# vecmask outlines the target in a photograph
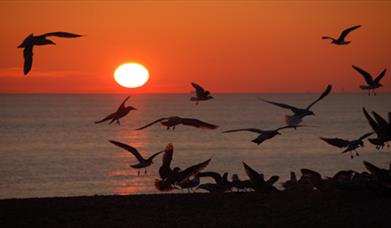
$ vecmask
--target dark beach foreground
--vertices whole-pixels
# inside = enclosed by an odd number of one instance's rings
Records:
[[[353,193],[322,193],[314,191],[305,193],[289,192],[283,192],[265,195],[253,192],[242,193],[209,194],[205,193],[117,196],[90,196],[74,197],[18,199],[0,200],[0,227],[222,227],[314,227],[391,227],[391,197],[377,194]]]

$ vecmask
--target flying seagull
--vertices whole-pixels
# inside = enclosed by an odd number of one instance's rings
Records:
[[[352,31],[360,27],[361,27],[361,25],[357,25],[344,30],[340,35],[338,39],[333,38],[328,36],[323,36],[322,39],[330,39],[332,44],[341,45],[346,45],[350,43],[352,41],[346,41],[345,39],[348,34]]]
[[[132,110],[137,110],[137,109],[131,106],[125,106],[126,101],[131,97],[129,95],[121,104],[117,110],[117,111],[109,115],[101,120],[95,122],[95,124],[101,123],[106,121],[108,120],[112,120],[108,123],[110,124],[116,121],[117,124],[120,125],[120,123],[119,119],[125,116]]]
[[[251,141],[255,143],[258,145],[265,141],[274,137],[277,135],[281,135],[282,134],[278,131],[280,130],[289,128],[302,127],[299,125],[295,126],[286,126],[278,128],[274,130],[264,130],[253,128],[236,129],[232,130],[223,131],[223,133],[227,133],[243,131],[247,131],[257,133],[259,134],[257,138],[256,138]]]
[[[337,138],[327,138],[321,137],[319,138],[331,145],[341,148],[347,148],[341,153],[345,153],[350,152],[350,156],[353,160],[353,156],[354,157],[352,152],[355,151],[357,157],[360,154],[355,150],[358,149],[360,147],[364,147],[364,144],[363,140],[369,136],[373,134],[373,132],[371,132],[363,135],[359,138],[354,140],[348,140]]]
[[[147,175],[147,170],[146,168],[152,164],[153,163],[153,159],[158,155],[166,151],[164,150],[153,154],[153,155],[146,159],[143,157],[141,155],[136,148],[135,148],[131,146],[117,141],[111,140],[109,140],[109,142],[128,151],[134,155],[138,161],[139,163],[132,165],[129,166],[136,169],[138,169],[138,176],[140,173],[139,169],[145,168],[145,175],[146,173]]]
[[[376,89],[382,86],[382,84],[380,84],[380,80],[384,77],[387,69],[385,68],[373,81],[373,79],[372,75],[367,72],[356,66],[352,65],[353,68],[361,74],[364,78],[367,84],[368,85],[360,85],[360,88],[363,90],[368,90],[368,94],[370,97],[370,91],[372,90],[374,95],[376,96],[376,94],[375,89]]]
[[[289,109],[295,114],[291,116],[286,116],[286,121],[289,126],[295,126],[300,123],[305,116],[311,115],[315,115],[315,113],[310,110],[310,108],[325,97],[330,93],[332,89],[332,85],[328,85],[324,92],[320,95],[320,97],[310,104],[305,108],[299,108],[289,105],[266,100],[264,99],[260,99],[266,102],[282,108]]]
[[[191,97],[189,100],[197,102],[195,103],[197,106],[199,101],[204,101],[208,100],[213,99],[213,96],[211,96],[209,91],[205,90],[204,88],[197,84],[193,82],[190,84],[196,89],[195,94],[196,92],[196,97]]]
[[[55,45],[55,43],[51,40],[47,39],[47,37],[54,36],[64,38],[74,38],[81,37],[82,35],[65,32],[50,32],[52,33],[48,33],[37,36],[35,36],[31,34],[27,37],[24,40],[18,47],[19,48],[24,48],[24,75],[27,75],[31,69],[33,60],[33,48],[35,45],[38,46],[50,44]]]
[[[388,122],[382,117],[377,113],[373,111],[372,113],[375,119],[372,118],[366,110],[364,107],[363,110],[364,114],[370,125],[375,132],[377,136],[377,138],[369,138],[368,140],[377,147],[375,148],[377,149],[381,149],[386,143],[389,147],[388,141],[391,141],[391,112],[388,113],[389,120]]]
[[[197,119],[189,118],[182,118],[177,116],[173,116],[171,117],[164,117],[156,120],[142,127],[135,129],[136,130],[141,130],[146,128],[154,124],[159,122],[164,126],[166,126],[168,131],[171,127],[173,131],[174,129],[175,131],[175,127],[180,124],[188,126],[196,127],[197,128],[211,129],[215,129],[219,126],[211,124],[210,124]]]

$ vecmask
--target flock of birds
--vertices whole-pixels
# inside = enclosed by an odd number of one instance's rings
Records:
[[[203,171],[209,164],[212,158],[186,168],[171,167],[173,156],[173,144],[168,144],[164,150],[155,153],[147,158],[143,157],[136,148],[121,142],[110,140],[112,144],[128,151],[138,160],[138,163],[129,166],[138,170],[138,176],[142,168],[147,175],[147,168],[153,164],[153,159],[163,153],[162,163],[159,169],[160,178],[155,181],[156,188],[161,191],[169,191],[175,189],[202,189],[212,192],[224,192],[234,190],[253,190],[266,193],[280,191],[273,185],[279,180],[279,176],[272,176],[266,180],[263,174],[258,172],[243,162],[244,169],[249,179],[240,181],[238,174],[233,174],[231,180],[228,180],[228,173],[221,174],[210,171]],[[315,171],[307,169],[301,169],[302,176],[298,180],[295,173],[291,171],[291,178],[281,185],[286,189],[315,189],[322,190],[334,187],[351,188],[383,188],[391,190],[391,165],[389,170],[380,168],[364,160],[364,165],[370,173],[364,172],[360,173],[350,170],[340,171],[330,178],[323,179],[320,174]],[[368,138],[369,142],[375,145],[377,149],[381,149],[391,141],[391,112],[388,113],[388,121],[373,110],[373,118],[364,107],[363,112],[373,131],[364,134],[357,139],[351,140],[321,137],[320,139],[331,145],[341,148],[345,148],[342,153],[350,152],[351,158],[359,155],[357,149],[364,146],[363,140],[376,133],[376,138]],[[229,133],[245,131],[253,132],[259,135],[251,141],[258,145],[279,135],[281,130],[292,128],[305,127],[302,123],[304,117],[315,115],[311,108],[317,103],[329,95],[333,87],[329,84],[322,94],[314,101],[306,107],[300,108],[290,105],[262,99],[262,101],[278,107],[291,110],[292,114],[284,116],[286,125],[272,130],[266,130],[255,128],[242,128],[223,131],[223,133]],[[83,35],[64,32],[53,32],[37,36],[29,35],[17,48],[24,48],[24,75],[28,74],[32,67],[33,46],[56,44],[47,38],[51,36],[66,38],[77,38]],[[177,125],[182,125],[214,130],[219,126],[193,118],[185,118],[176,116],[160,118],[134,130],[142,130],[158,123],[173,131]],[[375,89],[381,87],[380,80],[385,76],[386,68],[374,79],[369,73],[356,66],[351,66],[364,77],[366,84],[359,87],[364,90],[368,90],[368,96],[373,90],[373,95],[376,95]],[[125,105],[130,97],[128,96],[121,104],[116,111],[95,122],[97,124],[105,122],[120,124],[120,119],[128,115],[131,110],[138,110],[134,107]],[[202,101],[207,101],[214,98],[211,93],[195,82],[191,83],[195,90],[195,96],[189,99],[197,105]],[[362,26],[358,25],[344,30],[337,39],[325,36],[321,39],[332,39],[331,43],[337,45],[348,45],[351,41],[345,41],[347,34]],[[212,178],[214,182],[201,184],[200,178]]]

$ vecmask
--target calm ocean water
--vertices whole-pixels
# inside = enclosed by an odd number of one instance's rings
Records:
[[[316,116],[305,118],[304,124],[312,126],[296,130],[290,129],[281,131],[282,135],[276,137],[258,146],[250,141],[257,135],[249,132],[222,134],[222,130],[253,127],[265,129],[273,129],[284,125],[284,115],[290,112],[260,101],[258,97],[304,107],[317,98],[320,94],[216,94],[215,99],[196,106],[189,101],[190,94],[177,95],[133,95],[127,104],[138,108],[121,120],[121,126],[104,124],[96,125],[93,122],[116,110],[126,95],[0,95],[0,198],[11,198],[115,194],[133,194],[158,193],[154,188],[153,183],[161,162],[161,156],[157,157],[153,166],[149,168],[149,175],[137,176],[137,172],[128,166],[136,161],[131,154],[108,143],[109,139],[117,140],[132,145],[144,154],[151,154],[164,148],[170,142],[174,144],[174,154],[173,165],[185,167],[213,157],[208,169],[221,172],[238,173],[241,178],[246,178],[241,162],[244,161],[267,176],[280,174],[280,180],[288,179],[290,170],[299,172],[300,168],[308,168],[316,170],[325,175],[333,175],[336,171],[344,169],[365,170],[361,161],[366,160],[386,168],[391,160],[391,148],[385,148],[379,152],[369,142],[361,151],[361,156],[350,160],[349,154],[340,154],[341,150],[328,145],[319,139],[320,136],[328,137],[355,138],[371,130],[360,108],[365,107],[369,110],[374,110],[384,116],[391,110],[391,94],[380,94],[374,98],[363,94],[332,94],[314,106]],[[174,115],[197,118],[221,126],[215,130],[205,130],[182,126],[178,126],[175,131],[166,131],[164,127],[156,125],[141,131],[132,130],[161,117]]]

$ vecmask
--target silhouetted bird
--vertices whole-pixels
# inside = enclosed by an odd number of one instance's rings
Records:
[[[329,39],[333,40],[331,42],[332,44],[341,45],[346,45],[350,43],[352,41],[346,41],[345,39],[348,34],[352,31],[360,27],[361,27],[361,25],[357,25],[344,30],[340,35],[338,39],[333,38],[328,36],[323,36],[322,39]]]
[[[232,187],[237,189],[237,191],[249,189],[247,188],[251,188],[251,182],[248,178],[248,180],[240,180],[239,176],[237,175],[239,174],[233,174],[232,177],[232,182],[231,180]]]
[[[389,141],[391,141],[391,112],[388,113],[389,117],[389,122],[388,122],[377,113],[373,111],[374,112],[372,112],[375,118],[375,120],[369,115],[365,108],[363,108],[363,110],[364,114],[368,121],[370,125],[377,135],[377,138],[369,138],[368,140],[377,147],[375,148],[377,149],[381,149],[386,143],[389,148],[388,140]]]
[[[232,185],[230,181],[228,181],[228,173],[226,172],[222,175],[216,172],[212,172],[208,171],[210,172],[200,172],[198,175],[201,177],[210,177],[214,179],[215,183],[208,183],[199,185],[197,189],[202,189],[206,190],[210,192],[222,193],[230,190],[232,186]]]
[[[374,95],[376,96],[376,94],[375,89],[376,89],[382,86],[382,84],[380,84],[380,80],[384,77],[387,69],[385,68],[373,81],[373,79],[372,75],[356,66],[352,65],[353,68],[361,74],[364,78],[367,84],[368,85],[360,85],[360,88],[363,90],[368,90],[368,94],[370,97],[370,91],[372,90]]]
[[[369,171],[374,175],[375,175],[380,184],[384,187],[389,190],[391,189],[391,169],[388,170],[380,168],[366,161],[363,161],[364,164],[368,171]]]
[[[291,116],[286,116],[286,123],[290,126],[295,126],[300,123],[305,116],[310,115],[315,115],[315,113],[310,110],[310,108],[329,94],[333,86],[329,85],[328,85],[324,92],[320,95],[321,96],[305,108],[299,108],[289,105],[281,103],[274,102],[262,99],[263,101],[274,105],[282,108],[289,109],[295,114]]]
[[[108,123],[110,124],[116,121],[117,124],[120,125],[120,123],[119,119],[125,116],[132,110],[137,110],[137,109],[131,106],[129,106],[125,107],[125,103],[130,97],[128,96],[122,103],[117,110],[117,111],[109,115],[103,119],[95,122],[95,124],[101,123],[106,121],[108,120],[112,120]]]
[[[38,46],[50,44],[55,45],[55,43],[51,40],[47,39],[47,37],[54,36],[64,38],[75,38],[83,36],[81,35],[65,32],[50,32],[52,33],[47,33],[42,35],[36,36],[32,34],[25,38],[23,42],[17,47],[20,48],[24,48],[24,75],[27,75],[31,69],[33,60],[33,48],[34,46]]]
[[[279,178],[279,176],[274,176],[270,177],[266,182],[264,179],[264,175],[261,173],[259,173],[247,165],[246,163],[242,162],[245,169],[246,173],[250,179],[252,186],[252,187],[255,191],[265,193],[278,192],[278,190],[272,185],[277,182]]]
[[[177,116],[173,116],[171,117],[164,117],[154,121],[142,127],[135,129],[136,130],[141,130],[159,122],[164,126],[166,126],[168,131],[172,126],[173,131],[174,130],[175,130],[176,125],[182,124],[182,125],[195,127],[198,128],[210,129],[214,129],[218,127],[217,125],[210,124],[197,119],[189,118],[182,118]]]
[[[143,158],[136,148],[135,148],[131,146],[117,141],[111,140],[108,141],[111,142],[111,143],[128,151],[134,155],[139,162],[139,163],[134,165],[130,165],[130,167],[137,169],[138,169],[138,176],[140,173],[139,169],[145,168],[145,174],[147,173],[147,169],[146,168],[152,164],[155,157],[161,153],[163,153],[165,150],[158,152],[154,154],[148,158],[147,159]]]
[[[253,128],[249,128],[230,130],[224,131],[221,133],[228,133],[242,131],[247,131],[257,133],[259,134],[257,138],[256,138],[251,141],[255,143],[258,145],[265,141],[274,137],[277,135],[281,135],[281,133],[279,133],[279,130],[290,128],[301,127],[300,125],[296,126],[286,126],[278,128],[274,130],[264,130]]]
[[[195,103],[197,106],[199,101],[204,101],[208,100],[213,99],[213,96],[211,96],[209,91],[205,90],[204,88],[197,84],[193,82],[190,84],[196,89],[195,94],[196,92],[196,97],[191,97],[190,101],[194,101],[197,103]]]
[[[321,137],[319,138],[331,145],[341,148],[346,148],[342,153],[350,152],[350,153],[352,160],[354,156],[353,155],[352,151],[355,151],[357,157],[360,154],[355,150],[360,147],[364,147],[364,143],[363,140],[369,136],[373,134],[373,132],[371,132],[363,135],[359,138],[354,140],[348,140],[337,138],[327,138]]]
[[[193,188],[197,187],[200,183],[200,178],[198,174],[195,174],[193,178],[189,178],[182,181],[177,184],[181,189],[188,189],[188,192],[193,191]]]
[[[171,167],[171,163],[173,158],[173,144],[171,143],[169,143],[166,147],[164,154],[163,155],[161,168],[160,166],[159,171],[159,176],[163,179],[167,178],[171,173],[172,171]]]

